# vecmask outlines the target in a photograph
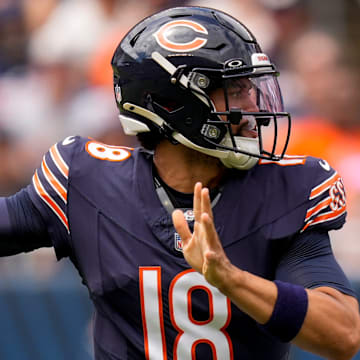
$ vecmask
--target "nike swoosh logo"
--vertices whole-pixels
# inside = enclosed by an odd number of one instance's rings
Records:
[[[74,136],[70,136],[66,138],[65,138],[62,143],[62,145],[68,145],[74,142],[75,141],[75,137]]]
[[[331,168],[327,161],[323,160],[320,160],[319,163],[322,168],[327,171],[330,171]]]

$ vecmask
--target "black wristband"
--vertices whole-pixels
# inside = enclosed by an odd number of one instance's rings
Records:
[[[278,290],[278,294],[272,315],[267,323],[263,325],[263,328],[272,335],[276,337],[283,342],[289,342],[297,335],[301,328],[307,312],[308,304],[308,296],[304,287],[277,280],[273,282],[276,284]]]

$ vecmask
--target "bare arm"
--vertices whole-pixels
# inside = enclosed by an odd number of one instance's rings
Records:
[[[277,297],[277,288],[274,283],[240,269],[231,264],[223,249],[215,229],[208,189],[203,189],[201,183],[196,183],[194,191],[194,207],[195,221],[194,230],[192,234],[180,209],[173,212],[173,224],[183,241],[183,251],[185,259],[194,269],[202,274],[209,283],[215,286],[225,295],[231,299],[234,304],[261,324],[266,323],[271,317]],[[321,287],[313,290],[307,289],[309,305],[305,319],[300,331],[292,342],[304,349],[333,360],[350,359],[360,347],[360,320],[357,300],[330,287]]]

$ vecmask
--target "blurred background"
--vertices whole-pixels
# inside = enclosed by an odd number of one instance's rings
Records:
[[[52,144],[70,135],[90,136],[107,143],[117,145],[136,146],[135,139],[124,136],[117,118],[117,110],[113,99],[110,60],[115,47],[130,27],[146,16],[158,10],[175,5],[196,5],[213,7],[226,11],[245,23],[257,37],[264,50],[277,65],[281,73],[280,80],[286,109],[292,114],[294,125],[288,154],[309,154],[327,159],[344,178],[349,206],[348,224],[341,231],[332,233],[332,243],[338,259],[360,296],[360,94],[358,87],[360,72],[360,0],[207,0],[201,1],[169,0],[0,0],[0,194],[4,196],[13,193],[28,184],[43,155]],[[0,360],[59,359],[92,360],[91,331],[91,306],[86,289],[80,283],[79,277],[68,261],[56,262],[53,250],[48,249],[0,260]],[[320,359],[295,348],[292,355],[293,360]]]

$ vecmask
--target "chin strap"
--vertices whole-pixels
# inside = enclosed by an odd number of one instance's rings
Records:
[[[237,153],[229,150],[226,157],[220,159],[225,166],[229,168],[235,168],[239,170],[248,170],[257,164],[260,158],[242,153]],[[259,143],[257,138],[238,137],[234,137],[235,144],[236,148],[242,150],[246,153],[260,155],[259,147]],[[229,136],[225,136],[224,140],[222,141],[222,145],[231,146],[232,142]]]

